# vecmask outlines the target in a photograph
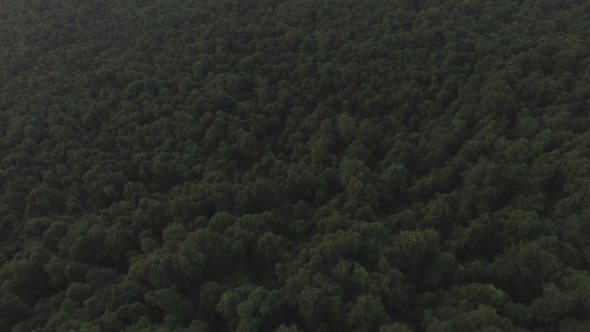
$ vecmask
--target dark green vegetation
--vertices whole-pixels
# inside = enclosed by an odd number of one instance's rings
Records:
[[[590,2],[580,0],[352,1],[195,1],[3,0],[0,5],[0,267],[0,331],[376,331],[387,332],[428,331],[590,331],[590,48]]]

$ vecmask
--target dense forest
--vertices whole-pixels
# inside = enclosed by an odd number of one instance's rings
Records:
[[[590,331],[590,2],[581,0],[323,0],[129,0],[28,0],[0,2],[0,331],[26,332],[255,331],[465,332]]]

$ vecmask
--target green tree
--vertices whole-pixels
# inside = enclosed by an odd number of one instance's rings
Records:
[[[358,298],[356,303],[353,307],[348,315],[349,324],[356,330],[361,331],[374,331],[380,326],[389,323],[390,318],[380,300],[370,295],[365,295]]]
[[[64,212],[63,198],[60,192],[54,189],[45,187],[39,187],[32,190],[26,198],[26,204],[25,214],[29,217],[58,215]]]

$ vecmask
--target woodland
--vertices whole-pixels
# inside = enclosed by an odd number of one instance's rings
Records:
[[[0,2],[0,332],[203,332],[208,331],[337,332],[585,332],[590,331],[590,2],[581,0],[214,0],[26,0]]]

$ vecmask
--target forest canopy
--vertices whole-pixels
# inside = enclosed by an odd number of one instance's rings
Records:
[[[271,0],[136,0],[0,1],[0,330],[17,332],[264,331],[288,332],[364,331],[368,332],[525,331],[545,332],[590,331],[590,2],[578,0],[549,1]]]

